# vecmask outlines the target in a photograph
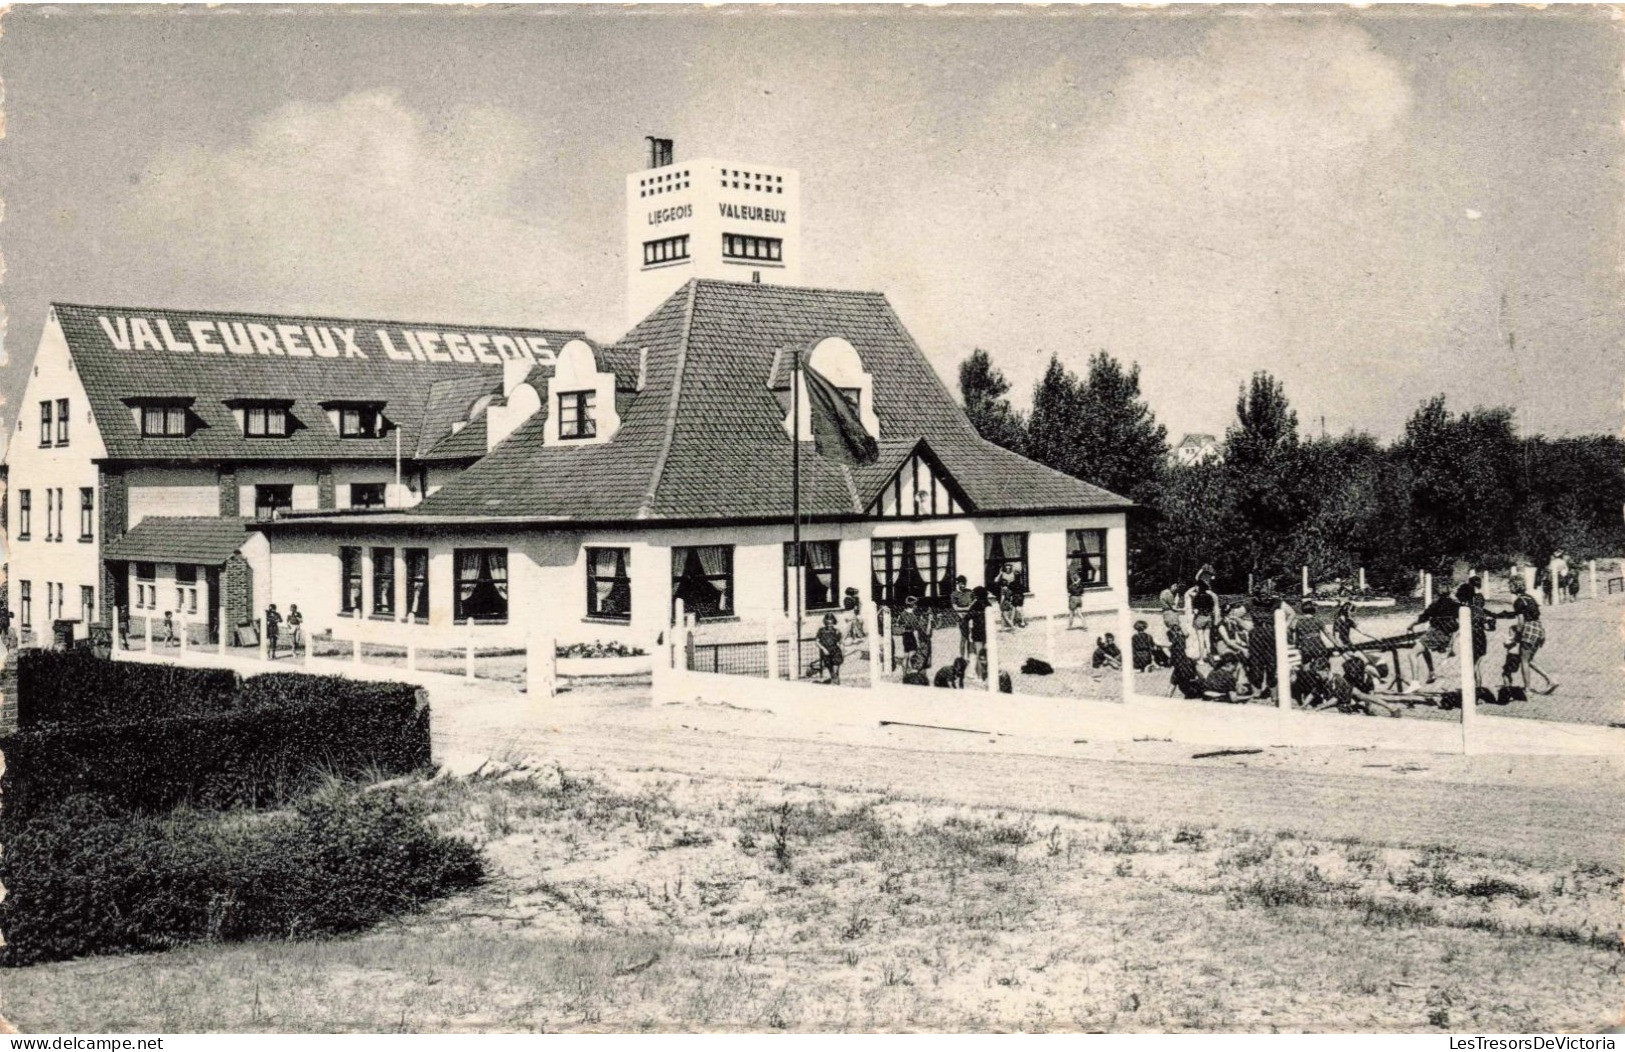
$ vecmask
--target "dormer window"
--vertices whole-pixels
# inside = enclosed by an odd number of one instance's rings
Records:
[[[386,433],[393,426],[384,414],[384,403],[342,400],[332,400],[321,403],[322,407],[328,414],[330,422],[342,439],[375,439]]]
[[[187,408],[181,405],[148,405],[140,408],[142,437],[187,437]]]
[[[376,407],[355,406],[342,408],[339,412],[339,431],[342,438],[375,438],[379,436],[381,415]]]
[[[244,407],[244,437],[257,438],[286,438],[289,432],[287,407],[282,405],[252,405]]]
[[[596,392],[592,391],[563,392],[558,396],[559,406],[559,437],[564,440],[593,438],[597,434],[595,412]]]

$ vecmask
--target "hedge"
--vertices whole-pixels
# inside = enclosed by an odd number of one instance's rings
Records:
[[[101,724],[62,724],[21,730],[5,741],[6,769],[0,788],[5,803],[0,820],[8,828],[74,793],[106,796],[124,809],[152,812],[183,804],[215,808],[280,805],[316,783],[324,776],[393,775],[424,768],[430,762],[429,711],[424,693],[410,685],[360,682],[337,677],[282,674],[248,679],[229,707],[210,713]]]
[[[73,796],[10,832],[0,870],[8,894],[0,908],[7,943],[0,961],[12,967],[94,953],[159,950],[204,939],[293,938],[355,931],[475,883],[482,875],[482,860],[472,844],[436,832],[425,821],[422,805],[390,792],[335,785],[301,800],[291,812],[218,816],[183,809],[163,816],[132,816],[94,798]]]
[[[224,669],[187,668],[175,665],[113,662],[84,651],[26,650],[17,657],[18,726],[23,730],[53,725],[67,726],[213,714],[234,707],[241,686],[235,672]]]

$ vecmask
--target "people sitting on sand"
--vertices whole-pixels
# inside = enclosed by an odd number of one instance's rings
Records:
[[[1103,637],[1097,638],[1095,649],[1091,659],[1091,666],[1096,669],[1106,668],[1120,671],[1122,667],[1122,656],[1114,637],[1113,633],[1106,633]]]
[[[1362,712],[1367,715],[1383,714],[1394,717],[1401,716],[1401,709],[1392,703],[1396,697],[1383,698],[1375,694],[1375,680],[1363,659],[1357,655],[1348,655],[1343,660],[1340,668],[1326,679],[1331,701],[1342,712]]]
[[[1247,629],[1243,621],[1245,610],[1241,603],[1235,603],[1226,608],[1214,628],[1211,655],[1216,660],[1228,655],[1245,656],[1247,648]]]
[[[926,666],[923,656],[917,652],[911,654],[907,657],[905,671],[902,681],[904,685],[930,686],[930,681],[927,677],[925,671]]]
[[[1158,646],[1148,630],[1148,625],[1145,620],[1134,621],[1131,639],[1131,651],[1134,669],[1138,672],[1143,672],[1155,667],[1167,667],[1171,661],[1166,649]]]
[[[965,676],[968,666],[966,659],[958,656],[951,664],[940,667],[934,675],[933,686],[940,688],[950,688],[963,689],[965,684]]]

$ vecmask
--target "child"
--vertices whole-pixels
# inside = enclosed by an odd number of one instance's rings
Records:
[[[1509,626],[1503,643],[1505,652],[1501,674],[1502,680],[1502,696],[1508,699],[1526,700],[1528,695],[1522,687],[1514,687],[1513,678],[1519,674],[1522,668],[1523,634],[1522,625],[1515,622]]]
[[[862,615],[862,606],[857,587],[847,587],[844,592],[843,605],[843,610],[849,618],[847,634],[850,639],[856,641],[861,641],[867,638],[867,634]]]
[[[164,615],[164,640],[165,645],[176,645],[177,641],[176,638],[172,612],[166,611]]]
[[[951,665],[946,665],[938,669],[934,678],[934,686],[940,688],[948,688],[963,689],[968,663],[965,658],[960,657],[955,659]]]
[[[819,649],[822,668],[830,684],[840,684],[840,669],[845,657],[842,648],[841,634],[837,626],[837,618],[832,612],[824,615],[822,627],[818,631],[815,638]]]
[[[1097,639],[1096,648],[1091,660],[1092,667],[1097,669],[1104,668],[1120,670],[1122,666],[1122,656],[1112,633],[1106,633],[1103,638]]]
[[[930,686],[930,682],[924,673],[925,663],[923,657],[917,652],[909,655],[907,663],[907,670],[902,681],[905,685]]]
[[[1149,633],[1147,622],[1142,619],[1133,624],[1134,633],[1131,638],[1131,650],[1135,672],[1149,671],[1155,664],[1156,645]]]
[[[296,604],[291,604],[286,620],[289,631],[290,643],[290,652],[296,656],[303,647],[303,635],[302,630],[303,618]]]

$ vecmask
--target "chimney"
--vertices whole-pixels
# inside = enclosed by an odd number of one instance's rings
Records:
[[[649,146],[647,167],[651,169],[667,166],[674,163],[674,140],[650,136],[646,138]]]

